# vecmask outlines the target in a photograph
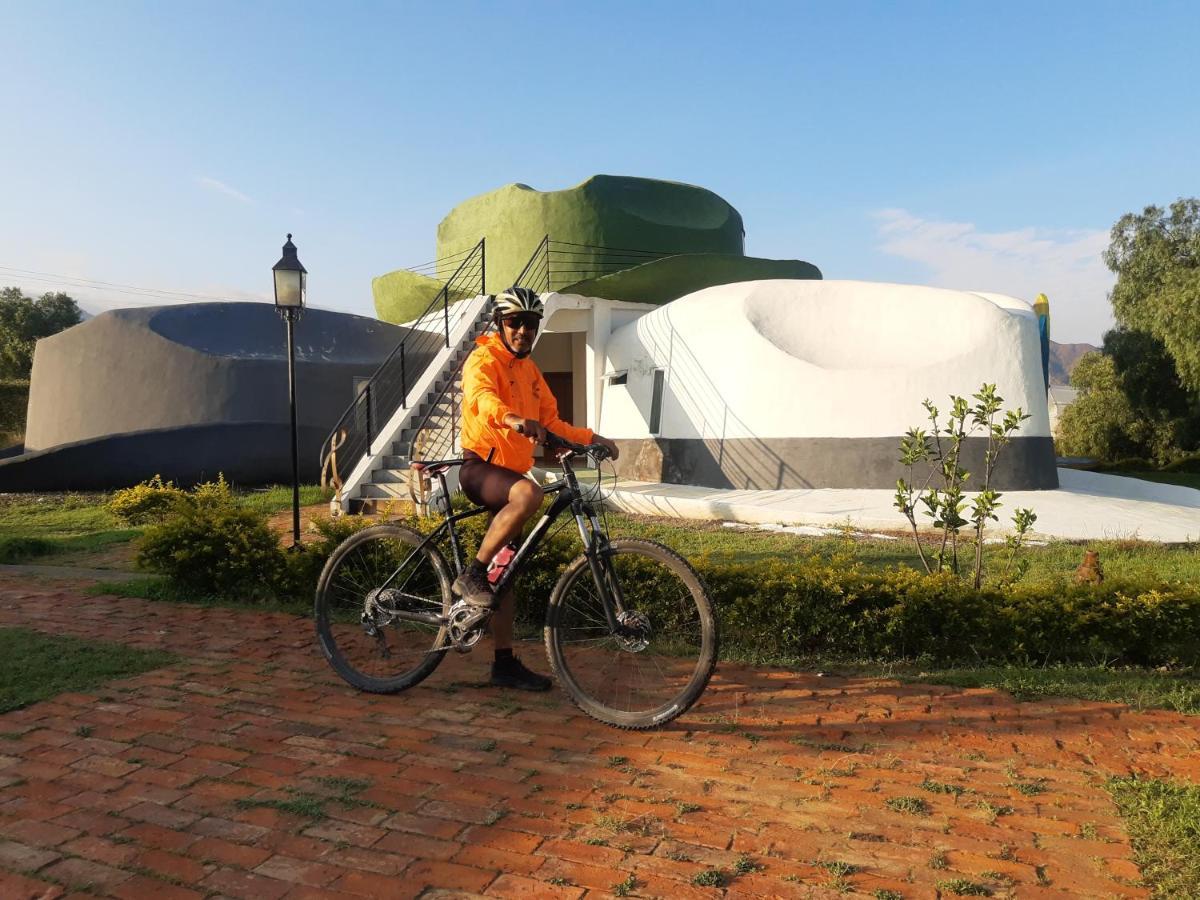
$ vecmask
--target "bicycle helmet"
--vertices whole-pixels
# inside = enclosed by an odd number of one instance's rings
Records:
[[[493,318],[502,343],[508,351],[518,359],[524,359],[530,355],[530,351],[518,352],[510,344],[500,323],[505,317],[518,314],[531,314],[539,318],[543,317],[544,306],[537,293],[530,288],[519,286],[513,286],[497,294],[493,299]]]
[[[494,311],[497,318],[519,313],[531,313],[539,317],[543,316],[543,304],[537,293],[530,288],[518,286],[513,286],[497,294],[494,299]]]

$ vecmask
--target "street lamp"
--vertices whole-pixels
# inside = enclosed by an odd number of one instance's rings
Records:
[[[303,310],[306,296],[306,270],[298,258],[290,232],[282,249],[282,257],[273,267],[275,302],[279,314],[285,319],[287,328],[289,401],[291,418],[292,461],[293,479],[293,549],[300,549],[300,535],[297,416],[295,381],[294,324]]]

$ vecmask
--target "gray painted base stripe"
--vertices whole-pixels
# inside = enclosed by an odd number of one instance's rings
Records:
[[[894,489],[899,478],[923,483],[928,470],[924,465],[910,474],[898,461],[901,436],[866,438],[744,438],[720,440],[653,438],[642,440],[617,440],[621,453],[617,466],[620,478],[730,489],[765,490],[817,488],[853,488]],[[1050,437],[1017,437],[1001,451],[991,484],[996,490],[1037,490],[1058,488],[1053,442]],[[960,465],[971,473],[967,486],[971,490],[979,489],[987,438],[967,438]]]

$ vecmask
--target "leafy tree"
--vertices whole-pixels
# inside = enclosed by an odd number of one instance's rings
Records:
[[[64,293],[46,293],[36,300],[25,296],[19,287],[0,288],[0,377],[26,379],[30,376],[34,348],[38,339],[50,336],[79,323],[82,317],[79,307],[71,297]]]
[[[1062,452],[1095,457],[1109,462],[1134,456],[1164,464],[1196,448],[1200,435],[1200,198],[1176,200],[1168,209],[1150,205],[1140,213],[1127,213],[1114,225],[1104,261],[1118,278],[1110,297],[1118,327],[1104,335],[1103,356],[1080,363],[1070,379],[1082,394],[1060,419],[1059,438]]]
[[[1200,393],[1200,198],[1179,199],[1166,210],[1150,205],[1141,214],[1127,213],[1113,226],[1110,245],[1104,256],[1105,263],[1118,277],[1110,298],[1118,325],[1127,330],[1143,332],[1157,339],[1173,362],[1182,385],[1193,394]]]
[[[1131,435],[1136,429],[1137,415],[1123,389],[1112,357],[1103,353],[1088,353],[1079,359],[1071,373],[1071,385],[1080,391],[1079,397],[1063,412],[1059,421],[1059,448],[1064,454],[1090,457],[1109,461],[1139,455],[1140,448]]]

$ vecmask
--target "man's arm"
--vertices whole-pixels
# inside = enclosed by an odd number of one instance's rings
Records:
[[[586,428],[580,428],[567,423],[559,417],[557,401],[539,370],[537,376],[541,383],[540,395],[539,418],[541,424],[545,429],[577,443],[599,443],[606,447],[613,459],[619,457],[619,450],[614,442]]]
[[[496,373],[483,353],[472,353],[464,367],[463,378],[463,390],[467,408],[471,410],[491,423],[498,426],[507,424],[507,418],[513,414],[511,408],[506,405],[499,394]]]

